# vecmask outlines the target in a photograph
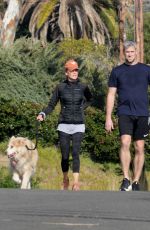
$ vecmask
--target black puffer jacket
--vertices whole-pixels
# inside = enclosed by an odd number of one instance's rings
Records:
[[[82,83],[78,80],[75,82],[70,82],[66,79],[65,81],[56,86],[49,103],[46,109],[42,110],[46,115],[52,112],[56,105],[59,100],[61,105],[61,110],[59,118],[59,123],[72,124],[83,124],[84,122],[84,110],[91,102],[92,96],[89,89],[87,85]]]

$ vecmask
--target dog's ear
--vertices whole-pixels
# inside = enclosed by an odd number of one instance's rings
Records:
[[[15,136],[13,136],[9,139],[12,140],[16,139],[15,138]]]

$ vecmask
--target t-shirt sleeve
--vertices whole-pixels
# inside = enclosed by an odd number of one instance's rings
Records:
[[[115,69],[113,69],[111,73],[109,78],[108,85],[110,87],[117,87],[117,77],[115,71]]]
[[[149,65],[148,72],[148,80],[150,86],[150,67]]]

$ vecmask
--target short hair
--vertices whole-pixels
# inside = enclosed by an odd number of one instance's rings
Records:
[[[130,47],[134,47],[136,50],[137,46],[136,42],[132,41],[127,41],[125,42],[124,43],[124,51]]]

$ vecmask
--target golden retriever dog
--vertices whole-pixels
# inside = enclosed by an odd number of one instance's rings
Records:
[[[35,146],[33,142],[26,138],[20,137],[14,137],[13,135],[9,141],[7,150],[6,150],[9,161],[10,168],[12,175],[12,179],[17,183],[21,185],[21,189],[31,189],[31,178],[34,174],[36,170],[36,167],[38,159],[38,153],[37,149],[34,149]]]

